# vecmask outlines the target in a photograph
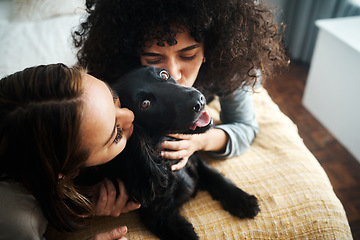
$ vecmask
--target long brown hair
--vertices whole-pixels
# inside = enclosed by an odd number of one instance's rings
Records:
[[[83,77],[84,71],[76,68],[69,68],[62,64],[51,65],[32,67],[8,76],[0,80],[0,172],[1,180],[20,181],[36,198],[49,222],[57,229],[61,231],[72,231],[81,227],[85,218],[93,214],[91,203],[78,192],[72,181],[89,156],[89,151],[81,145],[80,123],[83,106],[81,97],[83,92]]]

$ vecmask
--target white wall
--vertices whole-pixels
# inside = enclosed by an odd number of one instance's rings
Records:
[[[360,17],[350,17],[346,18],[341,18],[316,21],[320,29],[317,40],[304,93],[303,104],[342,144],[360,163]]]

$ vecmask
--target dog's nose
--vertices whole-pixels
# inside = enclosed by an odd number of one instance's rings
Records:
[[[206,98],[202,95],[201,94],[197,102],[193,108],[194,111],[198,113],[198,112],[202,111],[206,103],[205,99]]]

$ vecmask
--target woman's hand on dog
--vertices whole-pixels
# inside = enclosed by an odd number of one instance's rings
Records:
[[[98,216],[109,216],[118,217],[122,213],[126,213],[133,210],[138,209],[140,205],[133,202],[129,202],[128,199],[129,197],[126,191],[124,184],[121,180],[117,179],[119,190],[119,194],[120,195],[116,196],[116,189],[112,182],[108,179],[106,179],[99,185],[99,193],[97,199],[93,199],[95,206],[95,214]]]
[[[171,170],[174,171],[181,169],[185,166],[190,156],[195,152],[203,149],[202,139],[200,134],[195,135],[183,134],[171,134],[167,136],[169,136],[180,140],[178,141],[164,141],[162,144],[162,148],[172,150],[170,151],[162,151],[162,156],[167,159],[172,159],[174,160],[181,159],[179,162],[171,166]]]
[[[106,179],[98,185],[96,191],[98,194],[92,199],[95,204],[95,208],[94,211],[97,216],[111,216],[118,217],[121,213],[125,213],[139,208],[141,204],[137,204],[133,202],[128,202],[128,195],[125,188],[124,184],[121,180],[117,179],[118,186],[120,195],[116,196],[116,189],[112,182],[108,179]],[[127,232],[127,226],[120,226],[122,227],[115,228],[109,231],[97,234],[87,240],[116,240],[114,239],[126,240],[125,235]]]
[[[221,129],[213,128],[206,132],[201,134],[169,134],[168,136],[178,139],[180,141],[164,141],[162,144],[162,148],[172,150],[170,151],[162,151],[162,156],[167,159],[175,159],[173,160],[181,159],[179,162],[171,166],[171,170],[174,171],[181,169],[185,166],[189,158],[194,152],[199,151],[211,151],[220,153],[224,152],[228,139],[227,134]]]

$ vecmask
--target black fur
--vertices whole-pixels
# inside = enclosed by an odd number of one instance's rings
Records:
[[[112,87],[118,93],[122,107],[130,108],[135,113],[134,131],[123,152],[110,162],[100,167],[101,172],[108,177],[122,179],[126,187],[132,201],[141,203],[140,213],[143,223],[157,236],[162,239],[198,239],[192,224],[179,214],[179,208],[200,189],[208,191],[213,198],[219,201],[225,210],[240,218],[254,218],[260,210],[255,196],[250,195],[238,188],[221,174],[210,167],[195,154],[191,156],[186,166],[179,171],[171,171],[170,166],[174,163],[160,157],[160,146],[166,135],[172,133],[200,134],[206,131],[212,126],[212,122],[204,127],[198,127],[194,130],[189,129],[199,117],[205,106],[205,98],[200,92],[193,88],[182,87],[170,76],[166,79],[168,73],[163,70],[152,67],[143,67],[128,74],[122,78]],[[142,108],[142,102],[149,100],[150,104],[144,104],[147,108]]]

